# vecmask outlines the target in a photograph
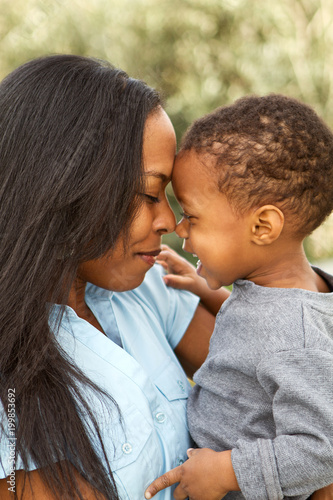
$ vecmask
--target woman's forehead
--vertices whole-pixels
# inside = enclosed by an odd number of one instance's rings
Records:
[[[145,170],[144,174],[144,178],[148,179],[150,178],[163,181],[161,182],[163,183],[167,183],[171,181],[171,175],[167,175],[164,173],[159,171],[151,170]]]
[[[174,130],[171,121],[165,112],[162,108],[147,118],[144,134],[143,147],[143,160],[145,175],[152,178],[156,178],[165,182],[170,180],[175,157],[176,147],[176,139]]]

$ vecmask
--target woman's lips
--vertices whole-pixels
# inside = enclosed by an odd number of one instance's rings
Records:
[[[156,258],[159,254],[161,251],[161,249],[157,249],[157,250],[146,252],[138,252],[137,255],[145,262],[149,265],[152,266],[155,264]]]

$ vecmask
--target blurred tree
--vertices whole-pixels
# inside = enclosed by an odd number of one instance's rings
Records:
[[[193,119],[219,105],[227,103],[244,94],[253,93],[283,92],[298,97],[314,106],[327,121],[333,124],[333,119],[329,111],[332,106],[331,82],[333,75],[333,4],[325,0],[281,0],[272,4],[264,0],[226,0],[222,3],[218,0],[125,0],[120,3],[116,0],[73,0],[69,2],[61,0],[0,0],[0,78],[20,63],[44,53],[69,52],[105,58],[162,90],[167,99],[168,109],[173,119],[179,136]]]
[[[26,60],[46,53],[74,53],[106,59],[161,90],[165,96],[167,109],[175,126],[178,139],[194,119],[220,105],[229,103],[244,94],[278,92],[296,97],[311,105],[333,127],[333,98],[331,84],[333,80],[333,4],[327,0],[281,0],[272,3],[265,0],[171,0],[108,0],[73,0],[69,2],[61,0],[0,0],[0,78]],[[313,253],[316,237],[308,247]],[[177,246],[172,236],[171,245]]]

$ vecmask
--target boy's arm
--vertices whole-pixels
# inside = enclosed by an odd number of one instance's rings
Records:
[[[333,393],[332,389],[333,371],[333,353],[324,350],[327,343],[319,329],[314,329],[312,333],[317,335],[316,340],[317,347],[299,348],[270,354],[256,366],[258,380],[269,398],[274,404],[272,408],[276,431],[276,438],[255,440],[239,439],[232,451],[232,462],[240,486],[244,496],[250,499],[266,495],[270,497],[305,495],[326,485],[332,479],[333,463]],[[258,478],[257,483],[252,482],[254,477]],[[305,313],[304,322],[309,319]]]
[[[185,259],[181,257],[173,250],[166,245],[162,245],[162,250],[156,262],[160,263],[168,273],[163,278],[167,285],[177,289],[185,289],[199,296],[201,300],[185,333],[175,349],[175,353],[177,356],[188,377],[192,378],[195,371],[198,370],[207,357],[209,346],[209,342],[214,329],[215,321],[215,317],[222,303],[230,294],[229,290],[221,289],[217,291],[210,290],[204,279],[197,275],[195,268]]]
[[[149,500],[160,491],[177,483],[180,483],[174,492],[174,499],[181,500],[188,498],[204,500],[218,500],[222,498],[230,491],[239,491],[240,489],[232,465],[230,451],[218,452],[205,448],[204,449],[188,450],[189,460],[180,466],[171,470],[158,478],[150,484],[145,493],[145,498]],[[311,496],[311,500],[333,500],[333,484],[332,484],[317,491]]]
[[[211,314],[216,315],[224,301],[229,297],[230,293],[227,289],[221,288],[218,290],[211,290],[208,286],[205,279],[199,276],[196,272],[195,267],[169,247],[166,245],[162,245],[162,251],[157,258],[157,262],[161,264],[168,273],[163,279],[167,285],[177,289],[182,289],[187,290],[200,297],[201,302]]]
[[[188,461],[157,479],[147,489],[146,498],[150,498],[162,489],[179,482],[174,497],[178,500],[182,500],[188,497],[194,500],[219,500],[229,491],[241,489],[245,498],[278,498],[308,494],[315,489],[324,485],[328,480],[332,480],[333,460],[333,398],[332,390],[333,364],[333,354],[313,348],[278,352],[270,356],[257,367],[257,373],[262,386],[270,399],[275,401],[273,411],[276,424],[276,437],[271,439],[260,438],[255,440],[239,439],[232,451],[222,452],[215,452],[206,448],[190,452]],[[332,500],[332,486],[317,491],[312,497],[316,500]]]

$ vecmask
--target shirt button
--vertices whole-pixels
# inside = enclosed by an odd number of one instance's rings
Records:
[[[166,415],[164,413],[160,412],[155,415],[155,417],[156,421],[161,424],[162,423],[166,420]]]
[[[185,392],[185,390],[183,382],[181,380],[177,380],[177,383],[182,391],[183,392]]]
[[[184,462],[184,460],[182,459],[178,459],[177,462],[178,466],[183,464]]]
[[[133,448],[131,444],[127,442],[122,445],[122,450],[124,454],[130,454],[132,452]]]

